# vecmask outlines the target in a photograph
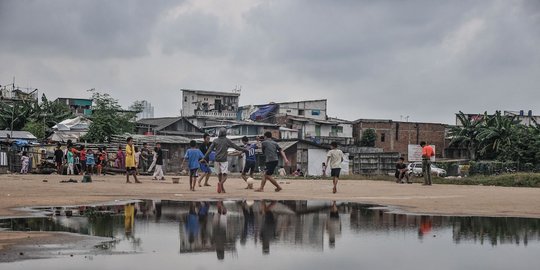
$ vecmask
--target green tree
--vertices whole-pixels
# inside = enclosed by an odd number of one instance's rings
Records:
[[[478,154],[480,142],[478,135],[480,132],[480,128],[484,125],[484,120],[473,120],[468,117],[461,111],[456,115],[461,125],[453,127],[450,131],[450,135],[452,139],[450,145],[456,145],[467,148],[469,152],[469,157],[471,160],[475,160],[478,158]],[[485,111],[483,119],[487,118],[487,113]]]
[[[362,136],[360,142],[360,146],[365,147],[374,147],[377,139],[377,137],[376,133],[374,129],[367,129],[362,132]]]
[[[116,99],[112,98],[109,94],[103,94],[95,91],[93,98],[95,105],[93,109],[93,113],[91,118],[92,122],[90,126],[89,131],[83,138],[83,140],[96,143],[110,142],[112,136],[120,134],[133,132],[134,128],[134,119],[137,112],[123,110]]]
[[[48,128],[41,122],[36,122],[30,121],[26,123],[22,130],[27,131],[31,133],[35,136],[40,140],[43,140],[47,136],[47,132]]]
[[[520,125],[515,116],[509,116],[503,115],[500,111],[496,111],[496,113],[492,116],[487,117],[484,124],[480,129],[478,134],[478,138],[481,142],[481,147],[480,151],[484,157],[495,158],[502,152],[512,146],[513,141],[511,140],[517,131],[517,127]]]

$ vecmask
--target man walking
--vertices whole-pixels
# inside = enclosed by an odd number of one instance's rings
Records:
[[[141,168],[143,172],[145,172],[147,171],[149,167],[150,151],[148,148],[148,144],[145,142],[142,147],[140,156],[141,162]]]
[[[433,148],[429,145],[425,144],[427,143],[423,141],[419,144],[422,148],[422,170],[424,178],[424,184],[422,185],[432,185],[431,172],[431,159],[435,154]]]
[[[265,184],[267,180],[271,182],[276,188],[275,191],[278,192],[282,190],[282,189],[275,179],[272,177],[278,164],[278,153],[281,155],[286,165],[289,165],[289,162],[285,154],[281,148],[272,138],[272,133],[267,131],[264,135],[266,139],[262,143],[262,151],[265,157],[266,165],[266,171],[261,183],[260,189],[254,190],[257,192],[263,192]]]
[[[204,158],[199,161],[204,162],[209,156],[211,152],[215,149],[216,153],[215,164],[214,164],[217,172],[219,181],[217,189],[217,193],[225,193],[224,184],[227,179],[228,171],[228,163],[227,159],[228,155],[228,149],[231,148],[247,153],[250,152],[245,149],[234,144],[231,140],[226,137],[228,131],[224,128],[220,128],[218,135],[218,138],[213,141],[208,150],[205,154]]]
[[[326,164],[330,165],[331,171],[331,177],[333,177],[333,193],[337,193],[337,186],[340,175],[342,162],[344,161],[344,154],[341,150],[337,148],[338,146],[337,142],[332,142],[331,145],[331,149],[327,154],[327,159]]]

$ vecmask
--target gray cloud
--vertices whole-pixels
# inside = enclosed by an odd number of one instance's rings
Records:
[[[152,101],[160,115],[178,114],[180,104],[179,88],[193,88],[215,90],[228,90],[239,84],[243,86],[242,103],[259,103],[297,99],[329,98],[329,114],[353,120],[357,118],[386,118],[399,119],[400,115],[410,115],[413,121],[453,122],[452,114],[460,110],[474,112],[501,109],[532,109],[538,111],[540,76],[540,3],[534,0],[490,1],[287,1],[283,0],[233,1],[194,0],[181,2],[85,1],[0,1],[0,37],[10,42],[0,42],[0,59],[14,63],[11,70],[0,69],[0,81],[9,81],[14,74],[59,96],[94,87],[112,90],[126,105],[133,100],[146,98]]]

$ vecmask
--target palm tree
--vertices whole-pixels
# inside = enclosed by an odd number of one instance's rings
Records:
[[[461,111],[456,115],[461,125],[451,128],[450,135],[452,138],[450,145],[458,145],[462,147],[466,147],[469,152],[469,158],[472,160],[476,160],[478,155],[479,140],[478,136],[480,129],[484,122],[485,117],[480,119],[471,119]]]
[[[485,122],[485,125],[483,126],[478,134],[478,138],[481,143],[481,153],[483,154],[490,153],[496,156],[503,150],[511,146],[512,142],[512,137],[516,130],[519,125],[519,121],[516,120],[516,116],[509,116],[503,115],[500,111],[496,111],[495,115],[488,117]]]

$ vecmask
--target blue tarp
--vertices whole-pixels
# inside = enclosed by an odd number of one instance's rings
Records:
[[[21,147],[25,146],[29,144],[26,140],[15,140],[14,143],[16,145],[19,147]]]
[[[251,113],[250,119],[254,121],[260,120],[268,118],[269,115],[275,111],[278,105],[274,104],[268,104],[270,105],[261,106],[257,111],[252,114]]]

